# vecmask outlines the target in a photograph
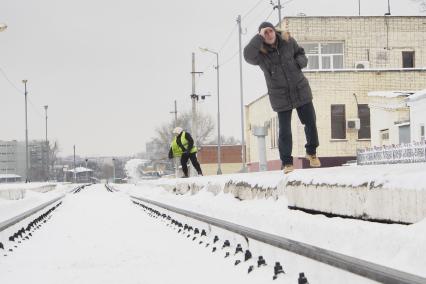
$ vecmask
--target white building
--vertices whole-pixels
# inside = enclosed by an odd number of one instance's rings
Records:
[[[371,102],[369,103],[371,123],[371,146],[393,145],[407,143],[411,142],[410,135],[410,111],[406,101],[409,97],[415,93],[414,91],[376,91],[367,93]]]
[[[417,92],[409,97],[407,100],[407,104],[410,108],[410,120],[411,138],[411,142],[415,142],[424,141],[425,139],[426,112],[426,88],[424,90]]]

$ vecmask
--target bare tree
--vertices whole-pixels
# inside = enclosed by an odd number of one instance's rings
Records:
[[[155,152],[153,156],[157,157],[157,159],[167,159],[167,155],[170,147],[170,144],[173,139],[173,134],[172,132],[175,126],[174,120],[169,122],[162,125],[156,129],[156,135],[151,141],[155,146]],[[211,116],[203,113],[198,113],[197,118],[198,126],[197,133],[190,133],[197,141],[198,145],[202,145],[206,143],[210,137],[214,129],[215,125]],[[192,115],[190,112],[186,112],[179,115],[176,124],[181,127],[186,131],[191,132],[191,125]]]
[[[49,157],[51,169],[53,169],[58,159],[58,154],[60,150],[59,146],[59,142],[57,141],[53,141],[55,142],[49,145],[51,145],[50,148]]]

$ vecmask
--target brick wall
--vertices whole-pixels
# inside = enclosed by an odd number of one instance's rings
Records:
[[[241,150],[241,145],[221,145],[221,163],[242,163]],[[217,164],[217,145],[208,145],[206,146],[202,146],[197,155],[200,164]]]

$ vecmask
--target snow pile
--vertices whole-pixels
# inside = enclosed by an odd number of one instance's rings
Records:
[[[43,185],[47,185],[51,186],[53,184],[45,183],[26,183],[21,184],[16,184],[0,185],[0,195],[6,192],[15,196],[20,195],[20,198],[0,198],[0,222],[7,220],[24,212],[40,205],[55,198],[56,198],[69,191],[74,186],[71,184],[56,184],[55,189],[45,192],[39,188]]]
[[[362,166],[340,167],[312,169],[297,170],[290,174],[286,180],[288,182],[300,182],[306,184],[318,185],[325,184],[346,187],[356,187],[363,186],[378,187],[386,189],[426,190],[426,183],[423,182],[426,171],[426,163],[411,163],[407,164],[370,165]]]
[[[140,159],[132,159],[128,161],[127,161],[125,165],[125,171],[127,176],[132,182],[140,180],[140,175],[139,170],[138,170],[140,166],[147,164],[149,162],[148,160]]]
[[[36,182],[34,183],[12,183],[0,184],[0,198],[5,199],[14,200],[21,199],[25,198],[26,191],[29,190],[37,191],[42,192],[46,192],[52,190],[56,187],[56,183],[40,182]]]

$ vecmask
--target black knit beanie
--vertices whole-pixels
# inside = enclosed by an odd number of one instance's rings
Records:
[[[261,29],[269,27],[273,29],[275,32],[275,28],[274,25],[269,22],[265,22],[261,23],[258,29],[258,31],[259,33]]]

